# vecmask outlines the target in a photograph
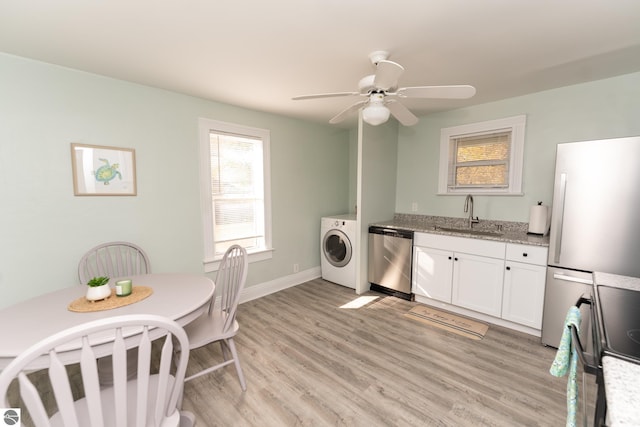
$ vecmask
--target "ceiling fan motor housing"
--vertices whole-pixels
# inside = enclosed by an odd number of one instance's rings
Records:
[[[360,80],[358,85],[359,89],[360,94],[367,94],[373,90],[375,89],[374,83],[375,75],[372,74],[364,77]]]
[[[364,77],[360,80],[358,85],[359,93],[363,95],[367,95],[371,93],[391,93],[396,92],[397,86],[390,87],[386,90],[381,89],[376,87],[374,83],[375,75],[369,75]]]
[[[369,100],[369,104],[384,104],[384,99],[385,97],[384,93],[376,92],[375,92],[370,95]]]

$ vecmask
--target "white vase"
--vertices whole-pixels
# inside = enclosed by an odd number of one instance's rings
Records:
[[[95,301],[105,299],[111,295],[111,289],[108,283],[100,286],[94,287],[87,286],[86,299],[90,301]]]

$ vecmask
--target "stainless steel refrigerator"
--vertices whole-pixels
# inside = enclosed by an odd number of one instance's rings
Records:
[[[567,312],[582,294],[590,294],[592,282],[592,272],[596,271],[640,277],[640,136],[635,137],[557,144],[555,178],[550,235],[550,242],[542,330],[542,343],[554,347],[559,345]],[[589,317],[583,313],[583,331],[587,330]]]

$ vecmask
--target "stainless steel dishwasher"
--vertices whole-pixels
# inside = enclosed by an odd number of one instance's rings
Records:
[[[378,226],[369,226],[368,256],[368,280],[371,284],[371,289],[412,301],[411,284],[413,237],[413,231],[392,229]]]

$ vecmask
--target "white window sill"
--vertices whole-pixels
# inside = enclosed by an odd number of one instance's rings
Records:
[[[248,259],[249,263],[261,261],[271,259],[274,249],[270,248],[271,249],[267,249],[255,251],[248,251]],[[204,271],[207,273],[217,271],[219,268],[220,261],[223,259],[220,256],[219,258],[204,260]]]

